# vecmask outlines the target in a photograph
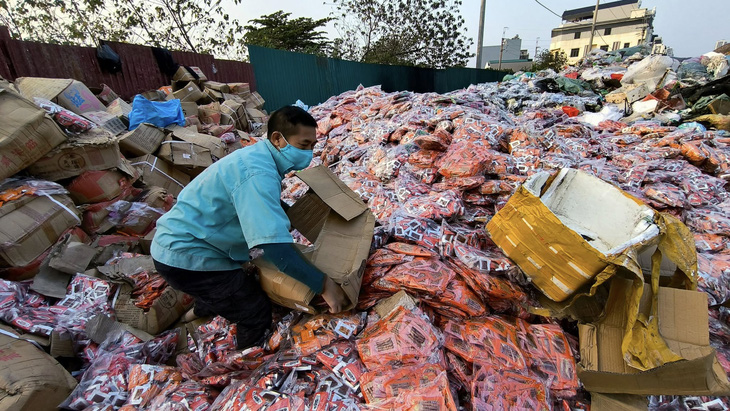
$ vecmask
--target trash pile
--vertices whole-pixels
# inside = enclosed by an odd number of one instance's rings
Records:
[[[236,326],[219,317],[178,322],[193,301],[167,285],[155,271],[148,252],[156,219],[172,206],[174,197],[189,180],[230,150],[256,142],[264,121],[248,112],[259,97],[246,96],[245,86],[205,83],[197,70],[182,69],[167,101],[160,91],[137,97],[126,117],[137,122],[136,105],[147,115],[132,132],[113,134],[112,125],[77,116],[84,101],[48,91],[35,104],[3,86],[0,93],[2,128],[14,145],[1,147],[4,180],[0,186],[0,277],[0,346],[23,338],[38,343],[77,378],[78,386],[66,380],[37,387],[34,392],[62,392],[63,407],[80,410],[234,409],[344,410],[459,409],[600,409],[633,400],[657,410],[675,405],[708,409],[730,406],[726,371],[730,371],[730,272],[728,268],[730,133],[722,127],[724,86],[730,79],[718,58],[678,66],[660,56],[618,58],[596,52],[583,66],[561,72],[523,73],[498,84],[480,84],[446,94],[388,93],[375,86],[346,92],[310,109],[318,123],[314,167],[285,178],[282,200],[291,205],[306,203],[323,190],[319,178],[337,175],[351,203],[344,207],[326,203],[325,223],[344,220],[372,230],[373,236],[352,246],[357,256],[338,276],[353,308],[341,314],[321,314],[321,305],[306,288],[296,295],[278,296],[266,284],[286,280],[260,265],[262,287],[280,307],[265,345],[236,351]],[[310,232],[290,213],[295,241],[323,251],[310,257],[319,268],[327,265],[328,236]],[[39,86],[19,79],[16,88],[30,98]],[[166,104],[180,107],[171,115]]]

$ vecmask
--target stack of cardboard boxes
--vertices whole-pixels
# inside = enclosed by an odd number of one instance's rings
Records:
[[[156,220],[173,206],[174,199],[189,182],[206,168],[232,151],[257,141],[255,136],[265,132],[266,114],[261,111],[264,100],[245,83],[224,84],[211,81],[196,67],[181,67],[168,90],[143,93],[152,100],[180,98],[186,117],[186,127],[174,125],[162,128],[147,123],[128,131],[128,116],[133,107],[105,86],[96,94],[80,82],[68,79],[20,78],[13,85],[0,79],[0,269],[0,278],[13,281],[33,279],[32,289],[48,297],[63,298],[72,277],[80,273],[117,282],[119,293],[114,304],[117,319],[134,328],[154,335],[171,326],[192,304],[190,297],[168,287],[147,310],[134,306],[133,287],[124,276],[146,270],[154,271],[148,254],[128,259],[122,264],[107,266],[106,261],[125,252],[148,253]],[[55,333],[40,338],[3,325],[4,338],[0,343],[0,361],[5,362],[0,380],[0,408],[29,409],[58,405],[76,384],[72,377],[52,358],[22,339],[32,340],[56,357],[75,357],[69,336]],[[39,107],[38,101],[46,101],[67,115],[69,123],[59,122],[54,113]]]

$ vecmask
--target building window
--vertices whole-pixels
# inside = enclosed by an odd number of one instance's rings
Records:
[[[581,32],[578,32],[574,33],[574,39],[580,39],[581,35]]]
[[[624,43],[623,48],[628,48],[630,47],[630,43],[626,42],[628,43]]]
[[[613,29],[609,28],[606,28],[604,31],[604,35],[609,35],[611,34],[611,30]]]
[[[618,42],[614,42],[612,48],[613,51],[618,50],[620,46],[620,42],[616,41]]]
[[[604,45],[600,46],[600,49],[604,51],[608,51],[608,45]]]
[[[570,56],[571,58],[580,56],[579,55],[579,48],[573,48],[572,50],[571,48]]]

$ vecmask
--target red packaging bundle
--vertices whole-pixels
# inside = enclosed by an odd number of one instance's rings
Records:
[[[398,209],[397,200],[394,192],[392,191],[379,188],[375,193],[368,204],[370,209],[378,222],[384,223],[390,220],[394,213]]]
[[[730,301],[730,254],[726,251],[718,254],[710,254],[700,253],[697,255],[698,261],[698,274],[697,278],[698,284],[698,289],[708,294],[708,302],[710,306],[723,304]]]
[[[479,188],[479,193],[486,195],[499,194],[508,193],[512,193],[515,189],[514,185],[504,180],[488,180],[483,183]]]
[[[469,268],[486,274],[499,275],[510,277],[518,271],[517,267],[497,248],[493,248],[487,251],[480,250],[465,244],[455,241],[454,246],[455,254],[459,261]]]
[[[446,219],[462,215],[464,212],[464,205],[459,194],[451,189],[446,191],[438,192],[433,191],[424,196],[412,197],[403,205],[403,209],[408,213],[419,218],[438,219]]]
[[[434,326],[423,317],[420,310],[410,311],[401,306],[396,309],[372,326],[364,330],[361,336],[357,341],[358,352],[362,361],[369,371],[372,371],[388,367],[392,364],[412,364],[429,362],[434,363],[438,361],[442,338]]]
[[[128,388],[129,396],[125,404],[119,411],[129,411],[147,408],[153,399],[162,392],[172,385],[179,385],[183,380],[183,376],[176,368],[167,366],[160,366],[145,364],[134,364],[129,371],[128,384]]]
[[[562,330],[558,325],[546,324],[535,324],[529,325],[522,323],[519,335],[520,346],[531,369],[550,389],[552,393],[560,397],[572,397],[576,395],[579,387],[574,357],[567,340]]]
[[[325,368],[332,372],[352,390],[356,391],[360,388],[361,378],[365,370],[365,368],[358,356],[355,345],[351,342],[347,341],[343,341],[334,344],[320,351],[316,355],[316,359],[323,364]]]
[[[398,179],[394,183],[395,196],[398,202],[403,203],[414,197],[418,197],[430,193],[431,189],[429,185],[420,182],[418,178],[408,173],[402,173]]]
[[[644,187],[643,192],[647,197],[655,202],[655,206],[663,208],[666,207],[684,207],[687,201],[684,192],[674,185],[665,183],[654,183]]]
[[[421,168],[428,168],[433,166],[441,156],[443,153],[440,151],[426,149],[422,149],[415,152],[409,156],[408,162],[412,165]]]
[[[435,296],[441,293],[454,278],[455,273],[443,263],[436,259],[424,259],[420,258],[410,262],[397,266],[390,271],[384,276],[373,284],[374,287],[384,290],[390,290],[397,291],[403,288],[412,291],[416,294],[422,294]]]
[[[384,245],[383,248],[397,253],[409,256],[422,257],[428,258],[435,257],[434,253],[423,247],[406,243],[398,242],[395,242]]]
[[[216,396],[214,391],[207,387],[195,381],[188,380],[176,385],[170,385],[152,400],[147,410],[152,411],[156,410],[185,411],[204,411],[213,409],[211,406],[214,401]]]
[[[431,134],[424,132],[417,132],[412,142],[424,150],[446,151],[451,143],[452,137],[450,133],[442,128],[440,129],[436,129],[433,134]]]
[[[723,236],[719,235],[709,234],[694,234],[695,244],[698,252],[716,252],[721,251],[726,249],[728,241],[728,237]]]
[[[504,313],[509,312],[520,313],[520,305],[528,301],[528,297],[520,287],[505,279],[471,269],[458,262],[454,262],[451,266],[465,281],[493,310]]]
[[[700,209],[695,209],[687,212],[686,224],[694,232],[722,235],[730,238],[730,215],[724,209],[717,207],[708,207]]]
[[[455,353],[469,362],[489,364],[511,370],[521,370],[526,368],[527,363],[518,345],[516,328],[513,324],[494,316],[469,320],[463,322],[449,321],[444,328],[445,336],[445,348]]]
[[[432,220],[428,219],[412,217],[402,213],[393,215],[390,221],[392,236],[397,239],[402,241],[411,242],[429,249],[437,249],[442,237],[442,228]]]
[[[231,323],[223,317],[217,316],[208,322],[198,327],[196,331],[197,335],[195,345],[191,351],[195,351],[204,364],[209,365],[224,360],[227,353],[236,350],[237,346],[236,336],[237,328],[236,324]]]
[[[441,158],[438,164],[439,168],[439,174],[448,177],[466,177],[479,175],[484,173],[486,163],[488,159],[487,150],[485,147],[469,142],[455,142],[449,148],[443,158]]]
[[[475,409],[487,411],[496,411],[517,409],[524,410],[546,411],[551,409],[548,401],[546,388],[541,382],[535,379],[513,371],[507,371],[491,366],[479,366],[475,371],[475,376],[472,386],[472,405]]]
[[[467,285],[461,278],[455,276],[439,296],[426,302],[437,310],[445,308],[454,308],[459,311],[450,310],[453,314],[457,314],[461,318],[482,316],[487,314],[488,312],[482,301]]]
[[[373,372],[363,375],[363,391],[367,403],[380,410],[432,410],[457,410],[449,388],[449,383],[445,371],[436,365],[420,365],[390,370],[390,372]]]
[[[89,368],[85,371],[79,384],[60,407],[75,410],[82,410],[92,406],[110,406],[116,408],[123,406],[129,397],[129,374],[133,364],[158,364],[166,361],[176,348],[178,334],[174,332],[167,332],[145,343],[128,332],[124,332],[111,339],[104,342],[101,346],[98,354]]]
[[[457,177],[446,179],[441,183],[437,183],[432,186],[434,190],[439,191],[443,191],[451,189],[458,190],[468,190],[476,188],[482,185],[487,179],[483,176],[474,176],[470,177]]]
[[[367,261],[367,267],[380,267],[397,265],[412,261],[413,260],[413,256],[408,255],[389,250],[389,249],[382,248],[374,251],[369,257]]]

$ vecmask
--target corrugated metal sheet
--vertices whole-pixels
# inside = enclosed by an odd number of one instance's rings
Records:
[[[162,73],[150,47],[114,42],[106,42],[120,57],[122,64],[122,71],[114,74],[103,72],[99,66],[96,56],[96,48],[55,45],[9,39],[0,33],[0,75],[11,81],[18,77],[72,78],[81,81],[91,88],[95,88],[105,84],[112,88],[117,94],[128,100],[136,94],[170,84],[171,78]],[[200,67],[211,80],[226,82],[248,82],[253,90],[257,90],[253,68],[249,63],[224,60],[215,60],[212,56],[181,52],[172,52],[173,58],[180,64]]]
[[[266,109],[271,111],[293,103],[298,99],[312,106],[325,101],[330,97],[356,88],[361,84],[365,86],[381,85],[385,91],[445,92],[467,87],[471,84],[501,80],[506,73],[501,71],[458,68],[439,70],[425,68],[368,64],[327,58],[253,46],[249,46],[249,53],[254,69],[258,90],[266,101]]]

